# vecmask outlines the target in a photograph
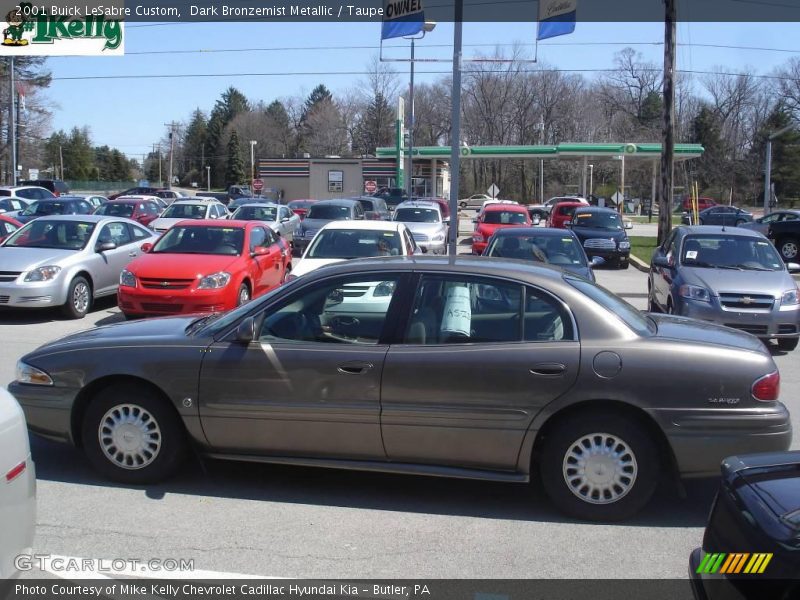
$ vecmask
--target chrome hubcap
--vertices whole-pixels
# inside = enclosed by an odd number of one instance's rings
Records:
[[[638,469],[635,456],[624,440],[608,433],[593,433],[576,440],[567,450],[563,463],[563,475],[568,487],[572,493],[583,501],[593,504],[609,504],[619,501],[631,490],[635,482]]]
[[[76,312],[83,313],[87,311],[89,302],[89,287],[84,283],[78,283],[74,288],[72,301]]]
[[[141,469],[151,464],[157,457],[161,448],[162,438],[158,423],[150,413],[141,407],[133,404],[124,404],[113,407],[105,414],[100,423],[98,433],[101,448],[106,457],[114,464],[119,467],[130,470]]]
[[[798,251],[797,245],[791,242],[788,242],[782,245],[782,252],[785,258],[793,258],[797,255]]]
[[[239,298],[239,303],[240,305],[246,303],[249,299],[249,291],[246,287],[242,287],[240,291]]]

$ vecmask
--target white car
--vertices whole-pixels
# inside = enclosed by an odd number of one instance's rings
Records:
[[[205,219],[220,219],[227,218],[229,214],[225,205],[215,199],[195,197],[187,200],[178,200],[169,205],[158,218],[151,222],[148,226],[158,233],[163,233],[180,221],[192,219],[198,220]]]
[[[0,580],[8,578],[16,574],[15,557],[21,554],[29,553],[33,543],[36,517],[36,481],[34,464],[31,457],[27,427],[23,412],[15,398],[3,388],[0,392]],[[39,377],[40,373],[28,373],[29,377]],[[17,378],[24,374],[18,371]]]
[[[394,222],[402,222],[409,228],[415,242],[426,252],[430,252],[434,254],[446,254],[447,248],[448,224],[443,220],[440,207],[437,203],[422,201],[406,201],[397,206],[392,217]]]
[[[469,208],[480,208],[483,203],[488,200],[492,200],[492,197],[486,194],[475,194],[467,198],[460,200],[459,203],[460,208],[464,209]]]
[[[298,263],[293,268],[290,278],[298,277],[325,265],[353,258],[388,256],[407,256],[422,252],[414,241],[410,231],[403,223],[390,221],[348,221],[332,221],[320,229]]]

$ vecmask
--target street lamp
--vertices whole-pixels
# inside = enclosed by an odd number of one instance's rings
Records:
[[[426,34],[434,30],[436,26],[436,22],[432,21],[426,21],[423,26],[421,35],[414,37],[405,37],[404,39],[411,39],[410,82],[409,100],[410,106],[410,121],[408,139],[409,170],[407,187],[409,199],[413,196],[413,130],[415,122],[414,95],[415,55],[415,40],[424,38]]]
[[[250,143],[251,165],[251,180],[254,180],[256,178],[254,160],[254,148],[257,144],[257,140],[250,140],[249,143]]]
[[[211,191],[211,166],[206,166],[207,174],[207,191]]]
[[[767,139],[765,166],[765,179],[763,205],[764,207],[764,215],[770,214],[771,194],[771,180],[772,146],[772,141],[793,128],[793,125],[789,125],[769,135]]]

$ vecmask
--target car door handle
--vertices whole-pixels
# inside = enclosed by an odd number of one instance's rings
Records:
[[[137,256],[137,252],[131,252],[127,255],[130,257],[135,257]]]
[[[566,365],[559,363],[540,363],[533,366],[530,370],[530,374],[545,376],[556,376],[564,374],[566,370]]]
[[[373,368],[373,364],[362,362],[351,362],[339,365],[337,369],[340,374],[353,375],[365,374]]]

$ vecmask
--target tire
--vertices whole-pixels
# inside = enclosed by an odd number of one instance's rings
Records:
[[[88,405],[82,426],[82,437],[84,452],[94,468],[106,478],[128,484],[145,484],[161,482],[174,474],[186,456],[187,444],[185,430],[179,416],[166,398],[162,398],[150,388],[140,384],[126,383],[107,387],[99,392]],[[139,443],[139,447],[131,447],[131,452],[125,454],[114,444],[122,441],[131,444]]]
[[[616,521],[631,517],[645,506],[654,493],[661,468],[656,444],[641,423],[631,418],[597,411],[588,411],[560,422],[548,434],[543,446],[540,461],[541,479],[546,492],[556,506],[571,517],[590,521]],[[587,455],[596,478],[601,479],[594,491],[581,473],[579,459]],[[609,466],[617,476],[617,482],[610,481]],[[613,447],[617,455],[610,451]]]
[[[630,265],[630,262],[627,260],[623,261],[625,262],[620,261],[618,264],[619,268],[625,270],[623,269],[628,269]]]
[[[779,349],[783,351],[790,352],[796,349],[800,340],[800,338],[778,338],[777,341]]]
[[[92,290],[91,286],[86,278],[82,276],[76,276],[70,283],[68,290],[66,303],[62,307],[62,312],[67,318],[74,319],[80,319],[84,318],[91,308],[92,302]]]
[[[285,269],[280,283],[282,284],[286,282],[288,277],[291,272],[291,264],[289,264]]]
[[[660,308],[653,298],[652,285],[648,279],[648,295],[647,299],[648,305],[648,312],[656,313],[660,313],[662,312]]]
[[[735,225],[736,227],[740,227],[742,224],[746,223],[746,221],[742,219],[740,219],[736,221]]]
[[[465,202],[461,202],[459,205],[461,209],[466,209],[467,207],[467,203]]]
[[[251,297],[250,289],[247,283],[243,282],[239,287],[237,294],[237,306],[240,306],[250,301]]]
[[[776,245],[781,257],[787,262],[792,262],[798,258],[798,253],[800,250],[800,244],[797,239],[788,237],[786,238],[781,238]]]

